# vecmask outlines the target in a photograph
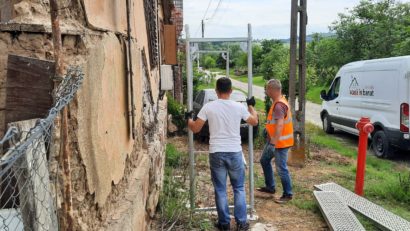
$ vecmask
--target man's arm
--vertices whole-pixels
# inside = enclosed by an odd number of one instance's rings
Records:
[[[253,106],[248,106],[248,110],[251,115],[249,117],[246,121],[249,125],[255,126],[258,125],[258,116],[256,111]]]
[[[271,141],[270,139],[271,144],[276,145],[276,144],[280,137],[281,136],[284,125],[284,119],[278,119],[277,121],[276,119],[277,126],[276,124],[276,129],[273,137],[271,137]]]
[[[188,121],[188,126],[190,130],[194,133],[196,133],[200,132],[205,123],[206,122],[199,118],[198,118],[194,121],[193,119],[189,118]]]

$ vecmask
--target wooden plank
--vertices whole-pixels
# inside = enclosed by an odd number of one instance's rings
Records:
[[[177,65],[177,45],[176,26],[174,25],[164,25],[164,34],[165,52],[164,57],[165,55],[165,64],[170,65]]]
[[[54,75],[54,62],[47,61],[13,55],[9,55],[8,58],[6,90],[5,124],[12,122],[44,117],[52,105],[52,95],[53,83],[52,78]]]

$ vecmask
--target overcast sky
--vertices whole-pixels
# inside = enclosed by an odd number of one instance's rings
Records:
[[[205,37],[242,37],[247,35],[247,23],[251,23],[253,27],[253,37],[257,39],[266,38],[284,39],[289,38],[290,28],[290,0],[222,0],[218,9],[214,14],[220,0],[184,0],[184,24],[189,24],[190,28],[191,37],[201,37],[200,23],[207,9],[209,2],[211,2],[210,7],[204,19],[213,18],[205,21]],[[338,18],[338,13],[343,12],[347,12],[346,8],[351,8],[359,3],[361,0],[308,0],[308,15],[309,19],[308,30],[308,34],[316,32],[329,32],[328,26]]]

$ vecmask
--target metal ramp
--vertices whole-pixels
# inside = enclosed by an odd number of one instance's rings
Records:
[[[326,191],[314,191],[314,195],[316,199],[319,204],[320,209],[330,229],[336,231],[346,231],[350,230],[361,231],[365,231],[364,227],[363,227],[354,214],[338,195],[336,192]]]
[[[384,230],[399,231],[410,231],[410,222],[390,212],[378,205],[364,198],[359,196],[339,185],[334,183],[325,183],[327,184],[316,185],[315,188],[322,191],[329,191],[338,193],[339,197],[348,206],[355,211],[370,219],[375,222],[378,226]]]

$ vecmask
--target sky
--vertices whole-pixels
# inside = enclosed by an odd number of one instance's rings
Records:
[[[253,39],[286,39],[290,37],[290,0],[184,0],[184,24],[189,24],[191,37],[201,37],[200,21],[205,17],[205,37],[247,37],[247,24],[252,23]],[[319,32],[329,32],[329,27],[338,17],[338,13],[348,12],[348,9],[353,7],[358,4],[361,0],[307,0],[308,12],[308,19],[307,34]],[[204,14],[209,4],[208,14]]]

